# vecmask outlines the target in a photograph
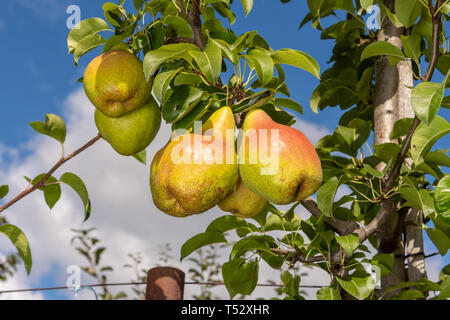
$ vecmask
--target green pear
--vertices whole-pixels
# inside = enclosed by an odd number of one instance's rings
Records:
[[[320,159],[310,141],[299,131],[291,127],[274,122],[263,110],[253,109],[246,115],[243,126],[243,137],[239,149],[239,170],[241,178],[247,187],[261,197],[275,204],[287,204],[301,200],[311,195],[320,187],[322,180],[322,172]]]
[[[146,104],[137,109],[130,112],[119,118],[112,118],[108,117],[98,110],[95,110],[95,122],[99,131],[104,139],[109,142],[117,153],[128,156],[135,154],[145,149],[152,141],[156,135],[160,127],[161,121],[161,112],[154,98],[151,96]]]
[[[225,211],[232,213],[238,217],[243,218],[252,218],[256,216],[263,210],[267,203],[267,200],[263,199],[253,192],[243,183],[242,179],[239,178],[238,182],[234,191],[229,195],[221,202],[219,204],[219,208]]]
[[[142,106],[151,97],[152,78],[147,81],[144,75],[142,62],[134,55],[128,51],[124,50],[114,50],[100,55],[93,59],[86,68],[83,82],[86,95],[95,107],[107,116],[116,118]]]
[[[150,180],[150,187],[154,203],[164,213],[177,217],[183,217],[204,212],[215,206],[234,190],[238,177],[238,169],[234,138],[235,126],[233,114],[230,107],[223,107],[213,113],[203,126],[200,133],[185,133],[173,139],[155,155],[151,165]]]

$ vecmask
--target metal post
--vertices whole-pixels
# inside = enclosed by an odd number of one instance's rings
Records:
[[[183,300],[184,288],[185,277],[185,273],[178,269],[170,267],[155,267],[148,271],[147,277],[146,300]]]

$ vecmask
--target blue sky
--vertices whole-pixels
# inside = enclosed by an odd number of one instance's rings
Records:
[[[0,104],[1,115],[0,120],[0,153],[2,146],[16,150],[20,156],[25,157],[30,154],[30,142],[36,134],[28,124],[32,121],[43,121],[45,113],[67,114],[67,98],[82,86],[75,81],[81,76],[87,64],[100,51],[94,51],[81,58],[79,67],[75,67],[72,56],[68,54],[66,39],[69,31],[66,26],[66,9],[68,5],[75,4],[80,6],[82,19],[102,15],[102,1],[82,0],[17,0],[5,2],[0,13],[0,34],[4,43],[0,68],[2,75],[0,79],[0,93],[2,97]],[[320,40],[320,32],[308,25],[298,32],[298,25],[307,11],[306,1],[297,1],[284,5],[275,0],[255,1],[253,10],[246,19],[239,1],[235,1],[234,7],[237,14],[236,23],[231,27],[237,35],[252,30],[257,30],[274,49],[285,48],[292,48],[307,52],[318,61],[322,71],[327,68],[327,62],[331,54],[333,42]],[[331,131],[336,128],[340,113],[339,108],[327,108],[318,115],[314,114],[309,107],[309,99],[313,90],[318,84],[318,80],[306,72],[286,67],[287,81],[293,98],[302,104],[305,114],[300,118],[306,122]],[[53,266],[32,279],[32,286],[60,285],[62,277],[52,277],[52,270],[59,268]],[[44,293],[45,298],[65,298],[65,294],[55,293]],[[450,139],[446,138],[438,144],[440,148],[448,147]],[[449,112],[446,110],[439,113],[446,118],[450,117]],[[441,81],[442,77],[437,71],[434,80]],[[92,108],[88,105],[79,105],[80,108]],[[23,171],[22,175],[29,174]]]

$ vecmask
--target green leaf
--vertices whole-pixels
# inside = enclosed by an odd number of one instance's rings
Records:
[[[74,52],[74,61],[77,66],[78,62],[81,57],[88,52],[106,43],[106,41],[102,36],[95,34],[91,34],[82,39],[78,44]]]
[[[45,123],[37,121],[35,122],[31,122],[30,125],[34,130],[41,134],[47,135],[55,139],[61,143],[65,143],[66,133],[66,127],[63,119],[55,114],[45,114]]]
[[[271,267],[275,269],[280,269],[283,265],[285,261],[285,257],[278,255],[270,251],[266,250],[259,253],[262,259]]]
[[[336,279],[343,289],[357,299],[362,300],[366,298],[371,294],[375,287],[375,283],[370,274],[364,277],[360,277],[352,276],[345,278],[336,275]]]
[[[347,255],[351,257],[356,248],[358,247],[360,243],[359,240],[358,236],[354,235],[355,234],[351,234],[349,235],[343,236],[339,236],[335,237],[335,238],[337,242],[344,250],[347,254]]]
[[[319,65],[316,60],[309,55],[303,52],[291,49],[280,49],[272,53],[272,58],[274,63],[287,64],[304,70],[310,73],[316,77],[316,78],[320,79],[320,69]]]
[[[156,98],[162,105],[165,101],[166,94],[170,83],[173,79],[183,68],[181,67],[179,68],[174,70],[170,70],[158,73],[158,75],[154,78],[153,87],[153,91]]]
[[[225,263],[222,267],[222,275],[227,289],[231,297],[233,297],[238,293],[242,294],[247,295],[251,294],[255,288],[257,283],[259,270],[259,264],[256,262],[245,262],[245,260],[239,258]]]
[[[227,242],[224,236],[221,232],[213,231],[208,231],[203,233],[198,234],[191,238],[186,241],[182,246],[181,251],[181,255],[180,260],[182,260],[196,250],[204,246],[216,243],[223,243]]]
[[[132,157],[133,157],[137,160],[145,165],[146,163],[147,150],[145,149],[137,153],[132,155]]]
[[[425,153],[429,151],[436,141],[450,132],[450,124],[444,119],[437,115],[431,122],[428,127],[425,123],[421,123],[416,130],[412,138],[411,145],[411,150],[412,160],[416,165],[423,161],[422,157]]]
[[[209,224],[206,230],[206,232],[215,231],[223,233],[234,229],[244,227],[249,227],[249,223],[248,223],[243,219],[237,217],[233,215],[225,215],[214,220]]]
[[[341,300],[341,298],[339,290],[336,288],[331,287],[327,286],[329,287],[323,287],[317,291],[316,296],[318,300]]]
[[[415,33],[414,33],[409,36],[405,36],[401,35],[402,46],[403,46],[406,56],[412,59],[418,65],[420,64],[421,48],[421,41],[422,39],[419,34]]]
[[[45,180],[45,184],[51,184],[51,185],[40,187],[39,190],[43,191],[45,200],[50,209],[52,209],[57,202],[59,201],[61,194],[61,188],[59,184],[56,184],[57,180],[57,179],[52,176],[50,176]],[[31,180],[27,178],[25,179],[33,185],[36,185],[46,174],[47,173],[44,173],[37,176],[31,181]]]
[[[380,270],[380,276],[383,277],[392,272],[395,259],[394,254],[377,254],[372,258],[371,262],[373,266],[377,266]]]
[[[448,235],[439,229],[435,228],[426,228],[425,230],[427,234],[431,240],[437,248],[442,256],[446,255],[447,252],[450,248],[450,239]]]
[[[446,174],[444,178],[441,179],[436,187],[434,195],[434,201],[436,212],[446,223],[450,225],[450,175]]]
[[[174,29],[175,33],[179,36],[188,38],[192,38],[193,37],[193,33],[191,28],[186,20],[178,16],[172,15],[168,15],[162,19],[162,22]]]
[[[415,113],[417,117],[428,125],[433,120],[437,113],[443,99],[444,93],[444,89],[442,85],[437,83],[425,82],[421,82],[412,90],[411,99],[411,103]]]
[[[13,225],[9,224],[5,224],[0,226],[0,232],[7,236],[18,251],[20,256],[24,262],[25,268],[29,275],[31,270],[32,264],[32,259],[31,252],[27,237],[25,235],[19,228]]]
[[[325,216],[330,217],[332,216],[332,207],[335,195],[339,186],[339,179],[336,177],[332,177],[318,189],[317,194],[318,207]]]
[[[256,72],[261,85],[264,86],[272,79],[274,70],[274,63],[268,51],[261,49],[257,48],[249,51],[247,55],[243,56],[249,61],[249,64]]]
[[[253,5],[253,0],[241,0],[241,2],[244,8],[245,15],[247,16],[252,9]]]
[[[283,98],[275,98],[275,100],[274,101],[276,106],[287,108],[297,112],[301,114],[303,114],[303,109],[301,105],[297,102],[291,99]]]
[[[441,104],[443,105],[441,106],[447,109],[450,109],[450,96],[445,96],[447,97],[444,97]]]
[[[383,41],[378,41],[376,42],[370,43],[369,45],[365,47],[361,55],[361,61],[367,59],[371,57],[384,55],[391,56],[402,59],[402,61],[405,57],[402,51],[396,46],[390,43]]]
[[[204,94],[202,90],[196,87],[190,86],[180,86],[175,88],[171,96],[168,98],[166,103],[162,107],[162,115],[164,119],[169,123],[176,122],[180,120],[190,112],[200,101]]]
[[[395,15],[400,23],[407,28],[411,27],[419,17],[421,12],[421,5],[419,0],[395,0]]]
[[[85,221],[89,218],[91,210],[91,207],[88,192],[86,187],[83,181],[76,175],[72,173],[68,172],[66,172],[60,177],[60,181],[68,185],[76,192],[83,202],[85,215],[84,221]]]
[[[7,185],[3,185],[1,186],[0,187],[0,199],[4,198],[9,192],[9,186]]]
[[[148,80],[160,67],[163,63],[177,59],[182,58],[190,62],[190,55],[188,51],[199,51],[198,47],[192,44],[186,43],[178,43],[172,44],[165,45],[155,50],[151,50],[145,55],[143,65],[145,75]]]
[[[200,69],[209,81],[213,84],[217,82],[221,72],[222,64],[222,51],[216,42],[212,41],[208,43],[208,44],[204,52],[196,50],[190,50],[189,52],[196,62]]]
[[[424,216],[426,217],[434,212],[433,198],[427,190],[423,189],[418,190],[414,187],[409,185],[404,185],[400,187],[399,192],[403,198],[407,200],[403,205],[405,207],[413,207],[418,209],[423,212]]]
[[[397,120],[394,125],[394,126],[390,135],[390,139],[393,140],[406,136],[411,126],[413,119],[411,118],[402,118],[404,119]]]
[[[103,31],[111,31],[106,21],[100,18],[91,18],[82,21],[78,24],[70,31],[67,39],[67,43],[70,53],[74,53],[79,44],[79,42],[88,37]]]
[[[234,260],[235,258],[239,258],[249,250],[267,250],[271,247],[268,245],[274,241],[273,237],[268,236],[264,236],[254,235],[255,236],[250,236],[242,239],[235,243],[230,254],[230,260]]]
[[[400,293],[402,294],[392,296],[391,295],[390,300],[409,300],[420,299],[424,299],[424,297],[423,293],[417,290],[405,290]]]

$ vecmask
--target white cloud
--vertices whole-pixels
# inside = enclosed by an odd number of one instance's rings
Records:
[[[21,282],[14,281],[8,282],[8,288],[30,287],[42,284],[41,279],[50,275],[57,284],[65,284],[67,266],[84,264],[82,257],[70,246],[71,228],[90,227],[97,226],[99,235],[108,249],[103,258],[105,263],[115,266],[116,271],[109,281],[127,281],[133,277],[131,271],[121,268],[127,261],[127,253],[141,252],[146,266],[153,266],[158,261],[158,245],[170,242],[174,250],[173,254],[178,262],[180,247],[185,240],[204,230],[209,223],[220,215],[217,208],[203,214],[183,219],[167,216],[156,209],[152,201],[148,183],[149,165],[144,166],[131,157],[118,156],[108,144],[102,140],[68,162],[55,173],[56,178],[68,171],[76,173],[84,180],[89,191],[92,203],[92,213],[89,221],[82,225],[83,213],[81,201],[68,187],[63,187],[62,198],[51,212],[45,204],[41,192],[37,191],[8,209],[4,214],[10,222],[20,227],[29,238],[33,256],[33,268],[30,277],[21,276]],[[60,156],[60,148],[58,143],[47,137],[37,135],[19,148],[27,154],[23,159],[18,157],[18,150],[0,147],[0,182],[11,185],[10,195],[18,194],[27,184],[23,176],[33,177],[48,170]],[[70,152],[94,137],[97,133],[93,119],[93,108],[82,90],[78,90],[66,99],[64,116],[68,130],[65,151]],[[152,159],[155,152],[165,144],[171,135],[169,125],[163,125],[157,137],[148,149],[148,159]],[[299,120],[296,126],[308,136],[313,142],[326,133],[326,129]],[[302,281],[303,284],[317,284],[328,283],[327,275],[319,271],[310,272],[310,276]],[[262,267],[260,283],[269,278],[279,282],[279,272]],[[260,288],[255,292],[254,297],[272,297],[274,292],[272,288]],[[0,252],[8,252],[12,250],[12,244],[0,237]],[[186,298],[199,288],[186,286]],[[217,288],[222,297],[227,297],[225,287]],[[18,294],[13,297],[28,299],[30,295]],[[187,271],[186,263],[174,263]],[[93,281],[84,277],[82,283],[88,283]],[[125,288],[113,288],[114,292]]]

